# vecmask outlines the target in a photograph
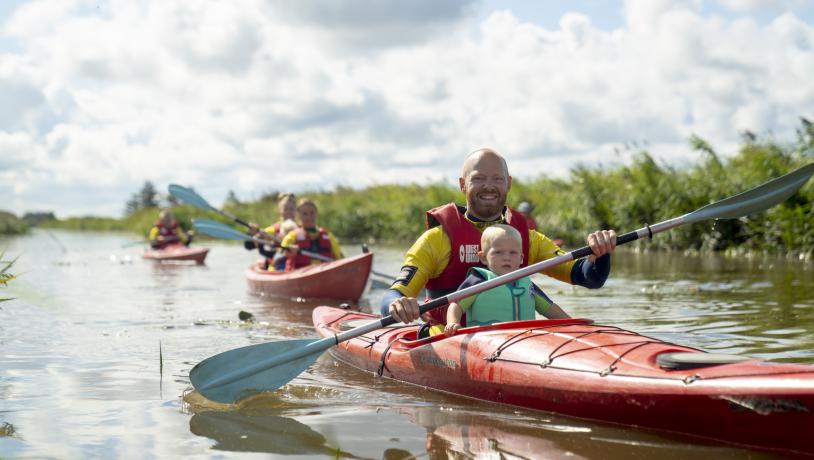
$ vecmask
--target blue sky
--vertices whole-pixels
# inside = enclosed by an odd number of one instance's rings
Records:
[[[171,182],[193,186],[218,204],[230,189],[246,199],[274,190],[330,189],[338,185],[360,187],[377,183],[454,182],[465,154],[486,145],[503,153],[514,176],[523,179],[545,174],[566,177],[574,165],[605,166],[628,162],[630,152],[619,147],[637,142],[662,161],[680,165],[695,160],[686,138],[699,134],[723,155],[734,153],[743,129],[792,142],[800,116],[814,118],[814,2],[798,0],[716,0],[537,1],[419,0],[408,2],[317,0],[296,3],[280,0],[168,0],[132,1],[43,0],[0,2],[0,156],[0,192],[6,199],[1,207],[16,213],[51,210],[60,215],[120,215],[128,197],[150,179],[162,190]]]

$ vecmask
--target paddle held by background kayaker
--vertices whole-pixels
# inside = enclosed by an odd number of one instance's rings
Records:
[[[451,337],[461,326],[463,314],[467,315],[467,326],[483,326],[500,322],[530,320],[534,320],[536,312],[550,319],[561,319],[571,317],[526,276],[511,282],[450,304],[447,313],[445,329],[438,325],[430,327],[429,335],[433,336],[444,332]],[[468,270],[466,280],[455,290],[461,290],[516,270],[520,267],[523,258],[521,234],[513,227],[503,224],[496,224],[484,230],[481,239],[481,249],[478,253],[480,262],[488,268],[472,267]]]
[[[529,229],[525,217],[505,205],[512,181],[504,158],[492,149],[484,148],[473,152],[465,159],[458,185],[466,198],[466,207],[450,203],[428,211],[426,217],[427,229],[409,249],[400,273],[383,297],[381,305],[381,314],[392,316],[402,322],[407,323],[419,318],[419,303],[415,297],[425,285],[430,298],[438,298],[456,290],[463,281],[469,268],[481,264],[478,255],[482,230],[494,224],[506,224],[518,230],[522,236],[523,258],[522,267],[564,254],[562,250],[543,234]],[[610,271],[610,253],[616,248],[616,232],[612,230],[600,230],[587,235],[587,242],[593,253],[591,257],[571,261],[546,269],[542,273],[564,282],[594,289],[603,286]],[[430,325],[445,324],[447,307],[441,307],[428,312],[424,318]]]
[[[287,271],[313,264],[322,263],[319,259],[310,257],[300,253],[301,249],[335,259],[344,258],[337,240],[333,234],[323,227],[317,227],[318,206],[310,199],[302,199],[297,204],[296,213],[299,225],[297,229],[288,233],[282,240],[281,246],[286,249],[288,258],[285,269]]]
[[[171,211],[167,209],[162,209],[159,214],[159,218],[154,224],[149,233],[150,246],[154,249],[162,249],[175,244],[181,244],[184,239],[184,245],[188,246],[192,241],[194,234],[194,230],[189,230],[184,234],[179,227],[178,224]]]
[[[296,215],[296,196],[292,193],[283,193],[278,196],[277,201],[277,205],[279,216],[279,221],[261,230],[256,223],[249,223],[248,234],[269,241],[281,242],[283,237],[292,230],[283,224],[287,222],[294,222]],[[285,253],[278,254],[275,246],[267,244],[257,244],[252,241],[248,241],[244,242],[245,249],[250,250],[257,249],[259,253],[265,257],[265,268],[280,271],[285,269],[286,260]]]

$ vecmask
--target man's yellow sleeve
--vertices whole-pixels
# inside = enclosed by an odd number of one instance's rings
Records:
[[[159,231],[158,227],[154,227],[150,230],[148,239],[152,241],[153,240],[157,240],[157,239],[159,235]]]
[[[416,297],[429,279],[438,277],[444,270],[448,263],[451,251],[451,242],[442,227],[438,226],[425,231],[407,251],[401,272],[391,287],[408,297]]]
[[[529,259],[526,265],[531,265],[566,253],[550,239],[544,235],[534,230],[529,230]],[[576,261],[572,260],[567,262],[542,271],[541,273],[570,284],[571,282],[571,274],[572,268]]]

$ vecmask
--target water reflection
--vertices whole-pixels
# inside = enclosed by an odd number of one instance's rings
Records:
[[[630,436],[632,429],[599,424],[561,417],[547,417],[545,413],[531,416],[524,412],[505,414],[423,406],[404,406],[399,408],[399,412],[408,416],[411,421],[425,427],[427,439],[426,452],[431,459],[465,459],[484,458],[529,459],[537,458],[554,459],[574,459],[597,458],[609,459],[652,458],[738,459],[747,456],[754,459],[773,458],[773,455],[702,444],[695,440],[693,444],[678,444],[676,440],[645,432],[636,432],[635,437]]]
[[[324,436],[292,418],[274,415],[247,415],[236,412],[205,411],[193,414],[190,420],[190,430],[193,434],[210,438],[217,441],[212,449],[243,452],[263,452],[287,455],[310,455],[315,454],[326,455],[338,458],[359,458],[351,454],[326,445],[326,440]]]

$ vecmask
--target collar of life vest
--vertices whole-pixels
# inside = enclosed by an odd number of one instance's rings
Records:
[[[502,224],[506,223],[506,207],[504,207],[499,218],[495,220],[488,221],[480,219],[470,214],[468,210],[464,213],[464,216],[468,221],[481,230],[495,224]]]

